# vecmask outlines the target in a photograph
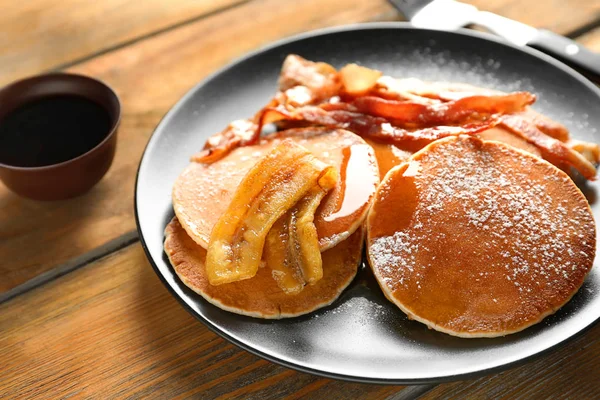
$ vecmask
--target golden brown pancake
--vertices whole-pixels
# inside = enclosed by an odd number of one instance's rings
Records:
[[[591,268],[595,254],[595,227],[592,214],[586,199],[567,175],[549,163],[525,152],[497,142],[488,142],[472,137],[461,136],[436,141],[412,156],[409,161],[389,171],[379,188],[372,208],[367,219],[368,233],[367,245],[369,262],[380,285],[387,297],[409,316],[436,330],[460,337],[495,337],[519,331],[538,322],[564,305],[580,287]]]
[[[351,235],[362,223],[372,201],[379,179],[377,163],[372,148],[359,136],[344,130],[332,130],[324,128],[304,128],[289,130],[267,136],[257,145],[237,148],[224,158],[211,164],[191,163],[178,178],[173,189],[172,196],[175,213],[183,227],[193,240],[203,247],[207,249],[212,228],[229,204],[240,182],[253,165],[283,139],[291,138],[314,154],[318,159],[337,168],[340,173],[340,182],[322,201],[315,215],[315,224],[319,238],[319,244],[322,251],[331,248]]]
[[[272,271],[267,267],[262,267],[253,278],[236,282],[213,286],[208,283],[205,267],[206,250],[197,244],[189,237],[175,217],[166,227],[164,249],[177,274],[186,285],[213,304],[227,311],[259,318],[275,319],[299,316],[331,304],[351,282],[355,276],[361,259],[363,236],[363,228],[359,229],[347,239],[333,248],[322,253],[324,276],[315,284],[306,286],[300,293],[292,295],[283,292],[271,275]]]

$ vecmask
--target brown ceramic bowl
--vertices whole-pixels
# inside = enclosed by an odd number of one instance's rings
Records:
[[[45,97],[60,95],[72,95],[81,96],[98,104],[108,112],[111,123],[110,128],[103,140],[92,149],[74,158],[55,164],[37,167],[21,167],[0,163],[0,178],[9,189],[22,196],[38,200],[58,200],[73,197],[88,191],[104,176],[112,163],[116,146],[117,128],[120,120],[121,110],[119,99],[112,89],[100,81],[80,75],[61,73],[52,73],[22,80],[11,84],[0,90],[0,121],[7,114],[23,105]]]

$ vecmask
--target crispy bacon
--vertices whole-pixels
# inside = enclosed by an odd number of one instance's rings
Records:
[[[568,129],[561,124],[539,113],[528,107],[522,111],[513,113],[533,124],[542,132],[551,137],[561,141],[561,142],[565,142],[569,141],[570,137]],[[445,101],[450,101],[460,99],[472,94],[468,92],[464,92],[452,91],[450,92],[439,92],[436,98]]]
[[[203,149],[191,157],[191,161],[202,163],[212,163],[222,158],[232,150],[238,147],[255,144],[259,138],[259,133],[260,129],[257,124],[250,120],[236,120],[229,124],[227,128],[220,132],[212,136],[207,140]]]
[[[420,102],[424,104],[435,104],[440,102],[450,102],[478,95],[486,97],[492,97],[502,95],[502,92],[476,87],[466,84],[451,83],[447,84],[443,83],[425,82],[414,78],[400,79],[396,79],[389,77],[381,77],[378,83],[378,87],[372,93],[387,99],[396,100],[409,99],[415,102]],[[561,124],[547,117],[536,112],[530,108],[526,108],[518,114],[523,118],[535,124],[538,129],[547,135],[563,142],[569,141],[569,130]]]
[[[571,146],[568,130],[560,124],[528,108],[535,100],[535,95],[527,92],[504,93],[463,84],[425,82],[417,79],[396,79],[380,75],[379,71],[353,65],[347,66],[339,72],[329,64],[309,61],[297,55],[289,55],[284,62],[279,81],[279,90],[272,100],[250,120],[236,121],[208,140],[203,150],[191,158],[198,162],[213,162],[223,157],[236,147],[256,144],[263,126],[271,122],[321,125],[326,127],[347,129],[362,136],[416,150],[430,142],[447,136],[482,132],[499,124],[518,137],[522,138],[539,149],[543,157],[562,168],[566,165],[572,166],[588,179],[594,179],[596,171],[592,162],[600,160],[600,147],[594,144],[582,143]]]
[[[535,96],[527,92],[516,92],[510,94],[489,96],[475,95],[437,104],[425,104],[416,102],[389,100],[371,96],[364,96],[356,98],[352,104],[361,112],[372,115],[392,119],[398,123],[415,123],[423,127],[429,127],[439,125],[454,125],[477,119],[485,119],[494,114],[505,114],[523,111],[525,107],[535,102]]]
[[[375,87],[378,79],[383,75],[380,71],[357,65],[358,64],[348,64],[342,68],[339,72],[344,92],[351,96],[363,95],[367,93]]]
[[[521,137],[530,143],[534,144],[541,152],[543,157],[552,160],[561,161],[576,169],[588,180],[595,180],[596,173],[596,169],[584,156],[560,141],[547,135],[537,128],[535,124],[519,115],[505,115],[500,118],[500,125]]]
[[[309,61],[297,55],[291,54],[286,57],[283,64],[279,79],[279,91],[284,92],[299,87],[303,87],[307,89],[304,94],[310,95],[310,100],[304,103],[314,103],[318,101],[327,99],[338,94],[342,86],[340,77],[335,68],[326,63]]]
[[[352,111],[352,107],[342,103],[319,106],[305,106],[292,111],[281,108],[269,108],[264,111],[272,117],[276,116],[289,120],[303,120],[318,125],[334,128],[346,129],[362,136],[394,144],[403,145],[409,141],[429,142],[445,137],[463,134],[474,134],[494,127],[498,122],[497,118],[490,118],[486,120],[471,122],[457,126],[438,126],[428,127],[412,130],[402,128],[392,125],[388,119]]]
[[[568,129],[561,124],[529,108],[525,109],[527,110],[517,114],[525,119],[531,122],[541,131],[547,135],[562,142],[568,142],[570,138]]]
[[[297,55],[291,54],[285,58],[279,78],[279,90],[270,102],[254,116],[253,120],[241,120],[235,121],[222,131],[210,137],[202,150],[191,157],[191,161],[206,163],[211,163],[220,159],[237,147],[256,144],[259,140],[260,132],[263,126],[276,120],[269,120],[269,114],[264,111],[270,107],[284,106],[291,109],[305,105],[318,103],[337,95],[340,91],[342,85],[340,77],[335,68],[326,63],[309,61]]]

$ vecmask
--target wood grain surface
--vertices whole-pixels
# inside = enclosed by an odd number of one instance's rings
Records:
[[[0,354],[4,365],[0,372],[0,398],[32,397],[41,398],[89,397],[99,393],[107,397],[171,397],[227,398],[248,396],[261,399],[294,398],[323,398],[384,399],[397,393],[402,387],[356,384],[334,381],[292,371],[257,358],[221,339],[188,314],[170,295],[156,276],[147,261],[140,245],[136,244],[0,305]],[[592,398],[600,393],[600,324],[566,346],[532,363],[498,374],[471,381],[442,384],[425,394],[425,399],[448,398],[548,398],[558,394],[574,398]]]
[[[386,399],[403,387],[358,384],[335,381],[293,371],[265,361],[224,341],[187,313],[166,290],[148,263],[140,245],[137,244],[0,305],[0,356],[3,362],[0,371],[0,399],[11,399],[23,397],[36,398],[98,397],[173,398],[193,397],[205,399],[250,397],[260,399],[301,398],[319,398]]]
[[[597,28],[579,37],[578,41],[591,50],[600,53],[600,28]]]
[[[546,0],[526,1],[504,0],[477,0],[463,2],[475,4],[479,9],[493,12],[508,18],[512,19],[540,28],[548,29],[564,35],[571,35],[577,32],[583,28],[597,23],[600,18],[600,1],[596,0]]]
[[[123,102],[123,118],[119,133],[117,154],[111,170],[100,183],[84,196],[63,202],[42,203],[21,199],[0,184],[0,215],[6,215],[0,226],[0,260],[0,293],[5,292],[52,268],[89,251],[135,229],[133,214],[133,187],[136,169],[144,147],[152,131],[166,111],[192,86],[223,65],[249,51],[277,39],[311,29],[350,23],[396,19],[401,18],[385,0],[305,0],[290,2],[274,0],[254,0],[158,34],[153,35],[71,67],[69,71],[85,74],[104,80],[116,90]],[[564,10],[549,0],[543,0],[539,7],[548,20],[567,22],[556,25],[559,32],[568,32],[573,19],[585,25],[598,11],[599,1],[581,1],[581,6],[567,18],[561,14]],[[498,12],[534,24],[539,21],[530,20],[529,3],[503,0],[473,2],[480,8]],[[9,8],[15,18],[32,19],[27,7]],[[78,21],[84,14],[55,15],[67,21]],[[31,57],[35,56],[35,48],[27,48]],[[149,7],[144,13],[159,13]],[[33,14],[44,13],[38,6]],[[158,0],[150,2],[160,9]],[[56,30],[62,25],[55,21]],[[197,9],[209,10],[207,5]]]
[[[600,340],[600,324],[596,326],[579,338],[556,351],[531,363],[494,375],[484,377],[470,381],[456,382],[439,385],[422,397],[423,400],[446,399],[535,399],[549,399],[553,398],[570,399],[600,399]]]
[[[402,399],[415,398],[430,389],[422,398],[600,398],[600,325],[564,347],[524,366],[476,380],[421,387],[379,386],[339,382],[299,373],[260,359],[220,339],[192,317],[171,297],[149,266],[139,244],[128,245],[134,239],[133,188],[137,167],[145,144],[159,120],[186,91],[215,70],[247,52],[280,38],[313,29],[356,22],[398,20],[402,17],[384,0],[202,0],[149,0],[144,2],[67,0],[60,2],[50,0],[0,1],[0,86],[19,77],[57,68],[100,78],[115,88],[124,105],[115,161],[107,176],[86,195],[68,201],[44,203],[19,198],[0,184],[0,295],[26,282],[61,269],[69,273],[0,304],[0,398],[125,398],[303,398]],[[600,51],[600,0],[547,0],[527,2],[511,0],[471,0],[478,8],[571,36],[593,50]]]
[[[187,21],[192,21],[212,12],[241,3],[243,0],[206,0],[202,1],[188,0],[145,0],[141,2],[122,0],[103,0],[99,1],[81,0],[33,0],[23,1],[1,0],[0,8],[0,87],[12,80],[50,69],[121,46],[135,39],[167,29]]]

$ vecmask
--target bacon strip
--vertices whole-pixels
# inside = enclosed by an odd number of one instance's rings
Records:
[[[541,152],[543,157],[552,160],[559,160],[564,162],[579,171],[588,180],[596,180],[596,169],[584,156],[560,141],[547,135],[537,128],[535,124],[519,115],[505,115],[500,118],[500,125],[521,137],[530,143],[534,144]]]
[[[274,224],[267,236],[263,256],[272,273],[274,279],[282,290],[287,294],[296,294],[303,290],[305,284],[314,284],[323,277],[322,262],[317,233],[314,223],[314,215],[321,201],[328,191],[320,186],[315,186],[289,211]],[[335,181],[330,181],[325,187],[335,187]]]
[[[525,107],[535,102],[536,96],[527,92],[516,92],[510,94],[489,96],[475,95],[437,104],[425,104],[416,102],[389,100],[371,96],[364,96],[356,98],[353,103],[360,112],[393,120],[397,123],[415,123],[423,127],[439,125],[455,125],[473,119],[483,119],[494,114],[506,114],[523,111]]]
[[[561,124],[529,108],[526,109],[526,110],[518,114],[535,125],[538,129],[547,135],[558,140],[562,142],[568,142],[570,138],[569,132],[567,128]]]
[[[280,92],[285,92],[290,89],[297,87],[306,87],[311,97],[310,101],[314,103],[318,101],[327,99],[338,94],[342,86],[340,77],[336,69],[327,63],[309,61],[295,54],[291,54],[286,57],[283,64],[278,83]]]
[[[567,164],[578,170],[588,179],[593,179],[596,170],[590,161],[600,158],[600,148],[596,145],[587,143],[570,146],[569,132],[564,126],[528,108],[536,100],[535,95],[525,92],[504,93],[463,84],[452,84],[424,82],[417,79],[396,79],[385,76],[379,77],[379,71],[352,65],[338,72],[329,64],[312,62],[291,54],[285,60],[280,77],[280,90],[269,104],[258,113],[252,120],[241,126],[231,125],[222,132],[210,138],[203,151],[193,156],[191,160],[199,162],[213,162],[237,147],[257,143],[262,126],[268,123],[280,120],[302,122],[334,128],[348,129],[362,136],[397,145],[401,147],[408,144],[413,149],[437,139],[453,135],[477,133],[493,127],[499,123],[515,135],[522,138],[538,148],[546,159],[560,166]],[[360,83],[356,89],[351,86],[355,77]]]
[[[568,129],[561,124],[527,107],[525,110],[508,115],[504,115],[500,125],[538,148],[545,159],[562,168],[566,164],[576,169],[585,177],[591,180],[595,179],[596,169],[594,165],[600,163],[600,147],[593,143],[579,142],[571,140]],[[428,83],[412,79],[398,80],[388,77],[382,77],[379,82],[378,90],[381,94],[389,99],[393,99],[395,94],[399,100],[411,96],[412,102],[419,102],[430,105],[440,101],[448,103],[473,96],[475,93],[487,95],[495,95],[500,92],[456,84],[448,84],[448,85]]]
[[[453,83],[427,82],[412,78],[396,79],[388,76],[384,76],[379,79],[377,88],[373,92],[376,96],[391,99],[399,100],[408,99],[412,101],[427,104],[432,102],[435,103],[440,101],[447,102],[455,101],[463,98],[478,95],[487,97],[491,96],[502,95],[503,93],[499,91],[472,86],[467,84]],[[561,124],[545,116],[540,114],[527,107],[521,114],[521,115],[535,124],[539,130],[550,136],[563,142],[569,141],[569,131]]]
[[[258,142],[260,129],[257,124],[249,120],[238,120],[230,123],[226,129],[212,136],[207,140],[203,149],[191,157],[191,161],[202,163],[212,163],[222,158],[232,150],[238,147],[255,144]]]
[[[359,113],[351,110],[352,108],[339,104],[320,107],[312,106],[301,107],[293,111],[288,111],[282,108],[270,108],[265,110],[271,117],[274,113],[284,119],[308,121],[313,124],[320,125],[332,128],[346,129],[364,137],[368,137],[389,143],[401,145],[408,141],[433,141],[441,138],[463,134],[474,134],[493,127],[499,122],[495,117],[487,120],[470,122],[459,126],[436,126],[413,130],[409,130],[392,125],[388,119]]]

